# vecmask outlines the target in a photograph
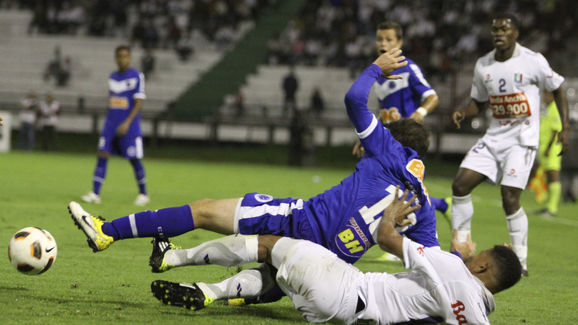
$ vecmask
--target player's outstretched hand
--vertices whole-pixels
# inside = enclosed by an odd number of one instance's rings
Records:
[[[456,251],[460,253],[463,259],[469,258],[475,253],[476,249],[476,243],[472,241],[470,233],[465,242],[459,242],[457,236],[458,238],[458,232],[455,228],[453,231],[453,236],[450,247],[450,251]]]
[[[455,111],[452,116],[453,121],[457,128],[458,129],[462,128],[461,127],[461,123],[465,118],[465,113],[461,111]]]
[[[407,65],[409,63],[405,59],[405,57],[401,55],[402,51],[398,48],[394,48],[380,55],[373,63],[379,66],[382,71],[383,76],[389,79],[399,79],[402,77],[398,75],[392,75],[393,71]]]
[[[397,194],[399,190],[399,186],[397,184],[395,194],[396,192],[396,197],[389,206],[385,209],[383,218],[391,218],[394,224],[401,227],[406,226],[411,224],[411,220],[407,219],[406,216],[411,213],[421,208],[420,204],[411,205],[415,202],[417,196],[414,195],[408,202],[407,200],[409,192],[406,188],[403,195],[401,198],[397,198]]]

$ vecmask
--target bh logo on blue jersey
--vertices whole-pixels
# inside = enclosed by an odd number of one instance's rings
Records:
[[[338,233],[335,239],[336,245],[342,253],[348,256],[355,257],[361,257],[365,252],[371,245],[368,239],[364,234],[357,223],[354,218],[350,218],[350,224],[347,225],[344,230]]]

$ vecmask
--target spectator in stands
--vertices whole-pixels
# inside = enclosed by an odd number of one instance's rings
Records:
[[[145,80],[148,80],[152,72],[153,73],[155,69],[155,61],[156,61],[151,49],[147,48],[144,55],[142,56],[141,61],[141,70],[145,77]]]
[[[44,81],[48,81],[52,78],[57,79],[61,69],[61,51],[59,46],[56,46],[54,50],[54,55],[53,57],[48,63],[43,74]]]
[[[34,91],[30,91],[27,96],[21,102],[21,108],[19,114],[20,127],[18,144],[19,142],[19,149],[24,150],[33,150],[35,143],[35,128],[36,116],[39,110],[37,97]]]
[[[189,59],[194,52],[193,41],[192,36],[192,32],[187,32],[184,37],[181,37],[177,43],[175,47],[176,53],[180,60],[184,62],[189,60]]]
[[[53,98],[52,94],[47,93],[44,100],[40,102],[39,117],[40,126],[42,127],[41,146],[43,151],[53,150],[57,150],[56,128],[58,123],[58,116],[60,113],[60,103]]]
[[[239,88],[234,98],[234,105],[237,117],[244,115],[245,109],[245,99],[243,94],[240,88]]]
[[[295,75],[293,66],[290,66],[288,74],[283,78],[282,84],[282,88],[284,93],[283,110],[282,114],[285,118],[289,112],[292,115],[297,108],[296,98],[296,94],[299,87],[299,83]]]
[[[72,70],[72,61],[70,56],[66,56],[64,60],[60,66],[60,68],[57,73],[56,80],[57,86],[61,87],[65,87],[67,86],[70,79],[71,74]]]
[[[312,93],[310,106],[310,110],[314,113],[316,118],[320,118],[325,108],[323,96],[322,97],[321,91],[319,87],[316,87],[313,91]]]

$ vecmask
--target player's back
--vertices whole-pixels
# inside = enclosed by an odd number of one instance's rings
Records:
[[[379,156],[369,155],[359,161],[354,172],[338,185],[308,200],[305,204],[304,209],[312,226],[318,228],[320,236],[319,243],[330,249],[342,259],[352,264],[363,255],[371,245],[376,244],[377,228],[385,208],[391,203],[395,196],[396,184],[402,189],[409,188],[417,195],[422,208],[408,217],[415,220],[415,224],[403,230],[408,237],[427,246],[439,246],[437,239],[435,216],[435,212],[432,207],[419,179],[409,171],[409,166],[419,163],[423,165],[414,151],[404,147],[389,135],[388,151]]]

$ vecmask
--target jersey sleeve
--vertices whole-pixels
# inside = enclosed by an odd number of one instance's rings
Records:
[[[539,87],[548,91],[553,91],[559,88],[563,82],[564,78],[553,70],[550,66],[548,62],[542,54],[537,53],[538,60],[539,78]]]
[[[483,80],[483,75],[481,71],[482,64],[480,59],[478,59],[475,66],[474,73],[473,81],[470,95],[472,99],[473,99],[479,102],[488,102],[488,93]]]
[[[428,97],[437,93],[432,88],[425,78],[420,67],[413,63],[409,65],[410,71],[409,82],[410,88],[413,93],[419,96],[421,104]]]
[[[391,145],[394,140],[389,131],[384,128],[367,106],[369,94],[375,81],[382,73],[380,68],[373,64],[367,68],[353,84],[345,97],[345,102],[348,116],[352,122],[361,141],[365,149],[367,154],[378,156]]]
[[[432,258],[435,259],[435,256],[440,250],[436,248],[428,248],[422,245],[416,243],[406,237],[403,237],[403,260],[405,268],[420,272],[426,275],[435,283],[441,285],[442,282],[431,263]]]
[[[145,80],[144,75],[143,73],[139,73],[138,76],[138,83],[136,88],[136,92],[134,93],[133,98],[138,99],[146,99],[145,88]]]

